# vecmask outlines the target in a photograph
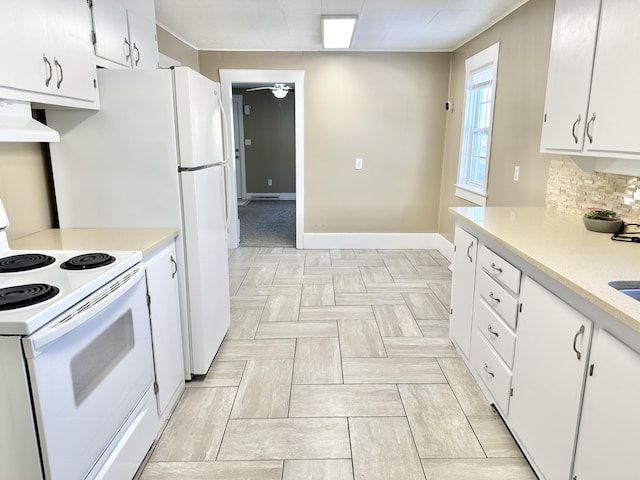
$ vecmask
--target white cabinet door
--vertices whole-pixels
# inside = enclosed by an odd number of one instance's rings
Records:
[[[587,378],[573,476],[576,480],[600,480],[614,477],[618,480],[637,480],[640,470],[640,457],[638,453],[638,435],[640,431],[640,413],[638,409],[640,402],[640,356],[635,352],[603,330],[597,330],[591,350],[590,362],[593,366],[593,371]]]
[[[150,299],[150,311],[152,338],[157,391],[158,412],[161,418],[165,417],[170,411],[184,385],[184,374],[180,315],[178,301],[177,269],[175,249],[173,242],[169,245],[145,260],[148,292]]]
[[[128,18],[131,44],[132,48],[132,64],[133,68],[158,68],[159,56],[157,42],[155,22],[142,16],[131,10],[128,10]]]
[[[478,248],[478,242],[476,238],[456,225],[455,230],[455,248],[453,268],[450,331],[450,335],[464,355],[469,358],[472,328],[472,318],[476,268],[476,260]]]
[[[47,91],[48,87],[44,85],[49,71],[43,56],[47,48],[45,4],[43,0],[12,0],[3,2],[0,18],[0,58],[2,62],[0,69],[0,85],[30,91]]]
[[[91,43],[91,22],[90,11],[86,2],[75,0],[47,0],[46,7],[48,42],[47,54],[53,65],[53,77],[50,83],[51,93],[58,95],[92,101],[96,98],[95,73]]]
[[[131,47],[129,39],[126,8],[124,4],[118,0],[93,0],[92,11],[94,33],[95,35],[95,56],[109,60],[125,67],[129,67],[131,63]]]
[[[556,0],[555,13],[549,63],[541,148],[582,152],[589,99],[591,79],[600,5],[600,0]]]
[[[155,16],[155,9],[152,0],[93,0],[92,12],[95,37],[95,56],[125,67],[142,68],[157,68],[159,55],[157,44]]]
[[[593,140],[592,144],[587,138],[585,146],[587,152],[605,152],[640,155],[640,135],[638,135],[637,116],[640,106],[640,29],[637,21],[640,16],[640,3],[636,0],[603,0],[594,66],[589,114],[590,121],[595,116],[587,133]]]
[[[547,479],[568,479],[570,475],[576,435],[592,326],[592,322],[527,276],[523,283],[520,297],[522,308],[519,318],[513,369],[512,394],[508,418],[508,423],[533,462]]]
[[[91,48],[91,25],[90,12],[86,2],[79,0],[28,0],[7,2],[0,17],[0,56],[2,63],[0,70],[0,97],[59,105],[95,108],[96,90],[95,83],[95,70]]]

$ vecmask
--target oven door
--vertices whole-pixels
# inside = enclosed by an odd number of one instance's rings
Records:
[[[46,477],[50,479],[83,479],[112,440],[145,393],[153,385],[153,370],[149,320],[143,265],[139,264],[91,295],[32,335],[23,339],[23,343],[34,399],[38,433]]]

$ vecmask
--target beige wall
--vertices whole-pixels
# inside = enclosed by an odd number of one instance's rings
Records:
[[[218,80],[218,70],[248,68],[305,70],[305,232],[436,232],[445,125],[444,101],[447,95],[450,53],[272,52],[268,53],[224,52],[210,52],[200,51],[200,72]],[[354,169],[356,156],[364,159],[364,168],[358,172]]]
[[[295,94],[289,93],[284,99],[278,99],[268,90],[248,92],[243,90],[233,91],[243,96],[243,104],[250,106],[250,115],[243,115],[244,137],[251,140],[251,145],[244,148],[245,154],[246,184],[248,193],[295,193],[295,125],[294,121],[295,105]],[[268,186],[268,179],[272,179],[272,185]]]
[[[448,117],[440,203],[439,232],[449,239],[453,239],[454,220],[447,210],[451,206],[464,206],[472,204],[455,197],[454,185],[456,181],[463,105],[464,101],[465,59],[500,40],[500,46],[490,168],[488,182],[487,206],[544,206],[549,164],[557,156],[539,153],[539,149],[554,5],[554,0],[532,0],[488,30],[454,52],[452,62],[450,96],[456,107]],[[520,165],[520,181],[513,182],[513,172],[516,165]]]
[[[42,152],[40,143],[0,143],[0,196],[8,215],[10,223],[7,233],[10,240],[55,226],[52,214],[53,205],[49,181],[47,165]]]
[[[194,70],[198,71],[198,51],[183,42],[161,27],[157,25],[156,32],[157,30],[158,48],[160,52],[180,62],[184,66],[190,67]]]

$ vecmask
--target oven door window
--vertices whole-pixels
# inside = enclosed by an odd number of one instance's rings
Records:
[[[118,294],[95,295],[96,302],[64,325],[64,334],[54,339],[38,337],[39,332],[24,339],[30,378],[33,392],[39,438],[47,478],[84,478],[153,382],[153,369],[149,322],[144,275],[118,290]],[[78,324],[70,329],[71,323]]]
[[[76,355],[72,359],[70,364],[75,404],[78,407],[113,371],[125,357],[134,348],[135,342],[132,311],[129,309],[89,344]]]

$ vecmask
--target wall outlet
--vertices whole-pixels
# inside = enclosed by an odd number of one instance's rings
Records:
[[[515,166],[514,168],[514,172],[513,179],[515,182],[519,181],[519,166]]]
[[[361,158],[356,158],[355,161],[355,169],[357,169],[359,170],[363,168],[363,159]]]
[[[272,179],[268,179],[267,181],[267,185],[270,186],[272,186],[273,182],[272,183]]]

